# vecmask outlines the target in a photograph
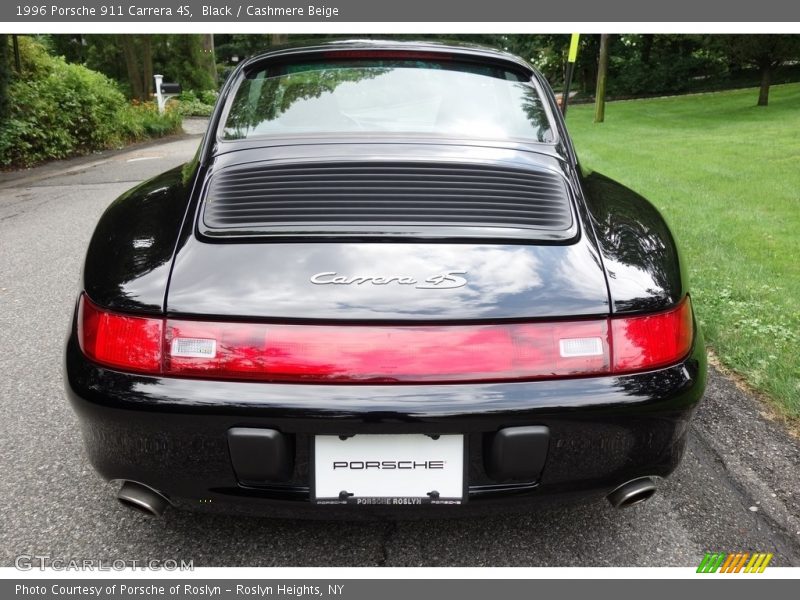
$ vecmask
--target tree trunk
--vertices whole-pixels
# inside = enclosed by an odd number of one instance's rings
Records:
[[[591,85],[596,84],[597,76],[597,65],[595,61],[591,61],[583,68],[581,87],[583,94],[592,94]]]
[[[129,81],[131,88],[131,97],[141,99],[143,95],[141,73],[138,62],[136,58],[136,50],[134,44],[134,37],[130,35],[126,35],[120,34],[117,38],[122,49],[127,71]]]
[[[131,90],[131,97],[143,101],[149,101],[153,85],[152,39],[150,35],[129,35],[121,34],[117,36],[119,44],[122,49]]]
[[[641,60],[644,65],[650,66],[651,60],[652,51],[654,40],[654,34],[645,34],[642,36],[641,55]]]
[[[151,37],[148,35],[143,35],[141,38],[142,51],[141,49],[142,71],[142,92],[141,101],[149,101],[151,92],[154,87],[153,73],[152,46]]]
[[[10,79],[10,59],[8,50],[9,38],[8,34],[0,34],[0,126],[6,121],[8,113],[8,87]]]
[[[600,123],[604,122],[605,110],[606,81],[607,77],[608,63],[609,34],[602,34],[601,36],[596,93],[595,112],[594,123]]]
[[[15,68],[17,75],[22,75],[22,68],[21,57],[18,39],[18,35],[12,33],[12,43],[14,56]]]
[[[771,64],[761,64],[761,81],[758,101],[757,106],[767,106],[768,104],[769,95],[771,80],[771,72],[772,68]]]
[[[214,34],[205,34],[201,36],[203,53],[206,66],[216,89],[217,83],[218,78],[217,73],[214,42]]]
[[[270,45],[273,46],[284,44],[288,42],[288,34],[271,34],[271,38]]]

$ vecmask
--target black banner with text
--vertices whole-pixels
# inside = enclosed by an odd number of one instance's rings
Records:
[[[595,2],[591,0],[574,0],[570,2],[520,2],[516,0],[494,0],[490,2],[475,0],[444,1],[408,0],[401,2],[376,2],[372,0],[279,0],[275,2],[241,2],[226,0],[138,0],[134,2],[121,2],[113,0],[64,0],[45,2],[30,0],[13,1],[0,4],[0,21],[33,23],[76,22],[116,23],[125,22],[224,22],[229,23],[302,22],[468,22],[472,23],[501,22],[737,22],[742,23],[765,22],[784,23],[800,21],[800,3],[781,0],[763,0],[756,4],[739,0],[730,0],[721,4],[718,0],[674,0],[670,2],[642,2],[638,0],[611,0],[607,2]]]

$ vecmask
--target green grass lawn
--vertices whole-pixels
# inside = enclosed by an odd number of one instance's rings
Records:
[[[753,387],[766,393],[786,417],[800,418],[800,83],[772,87],[769,107],[756,107],[757,89],[678,97],[608,103],[605,124],[593,124],[593,106],[571,106],[567,121],[583,165],[610,176],[648,197],[664,213],[681,245],[698,318],[703,326],[707,342],[725,365],[740,373]]]

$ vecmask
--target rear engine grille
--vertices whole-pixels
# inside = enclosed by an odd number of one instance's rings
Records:
[[[548,232],[566,232],[573,224],[567,187],[562,177],[549,171],[516,169],[503,166],[447,163],[339,162],[283,165],[260,165],[222,170],[213,176],[207,189],[202,222],[210,234],[237,231],[283,232],[368,230],[417,231],[426,227],[510,228]]]

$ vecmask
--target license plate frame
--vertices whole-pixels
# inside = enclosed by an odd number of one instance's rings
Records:
[[[417,505],[460,505],[466,502],[468,495],[468,470],[467,437],[463,434],[357,434],[352,436],[312,435],[309,460],[310,484],[310,501],[315,504],[412,506]],[[398,493],[401,486],[405,490],[409,493]],[[367,451],[374,460],[367,460]],[[321,464],[330,464],[323,469]]]

